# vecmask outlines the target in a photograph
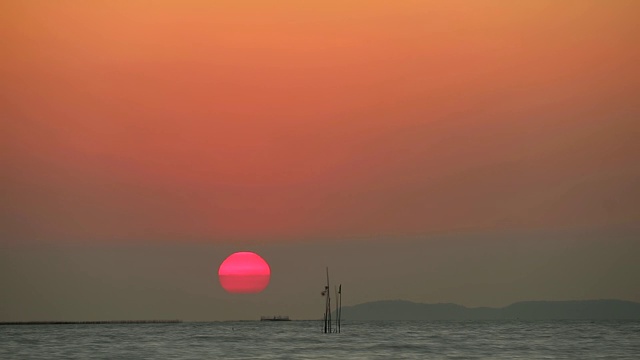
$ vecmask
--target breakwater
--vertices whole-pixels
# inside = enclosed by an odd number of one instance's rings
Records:
[[[175,323],[181,323],[183,320],[108,320],[106,321],[32,321],[10,322],[0,322],[0,325],[57,325],[80,324],[152,324]]]

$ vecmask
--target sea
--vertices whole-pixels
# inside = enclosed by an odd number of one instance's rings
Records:
[[[350,321],[343,321],[340,333],[324,334],[322,321],[301,321],[275,322],[244,321],[240,322],[190,322],[159,324],[69,324],[47,325],[0,325],[0,359],[640,359],[640,321]]]

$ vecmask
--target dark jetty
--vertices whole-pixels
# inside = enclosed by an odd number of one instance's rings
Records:
[[[290,321],[290,319],[288,316],[284,316],[278,315],[280,316],[261,316],[261,321]]]

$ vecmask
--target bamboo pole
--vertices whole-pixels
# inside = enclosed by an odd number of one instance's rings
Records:
[[[341,306],[342,300],[341,302],[342,297],[341,284],[339,285],[338,296],[336,300],[338,302],[337,321],[337,330],[339,334],[341,331]]]
[[[334,285],[333,288],[334,293],[336,297],[336,310],[335,315],[336,313],[336,328],[335,332],[340,332],[339,327],[340,329],[340,315],[338,315],[338,310],[339,312],[338,306],[340,297],[338,297],[338,287]]]
[[[325,310],[323,319],[323,323],[324,327],[323,329],[324,333],[341,333],[341,322],[342,300],[342,288],[341,284],[334,286],[335,302],[335,320],[332,319],[331,303],[330,292],[330,286],[329,271],[327,266],[326,269],[326,275],[327,281],[326,285],[322,294],[325,298]]]
[[[329,271],[327,266],[326,268],[326,275],[327,279],[326,292],[327,299],[326,300],[326,307],[325,311],[327,315],[327,324],[325,328],[325,332],[331,333],[332,331],[331,307],[330,290]]]

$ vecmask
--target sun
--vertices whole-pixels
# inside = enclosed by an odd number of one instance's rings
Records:
[[[262,292],[269,285],[271,271],[268,263],[262,257],[255,253],[251,252],[236,252],[227,257],[221,264],[218,270],[218,275],[220,283],[224,290],[230,293],[240,293],[245,294]]]

